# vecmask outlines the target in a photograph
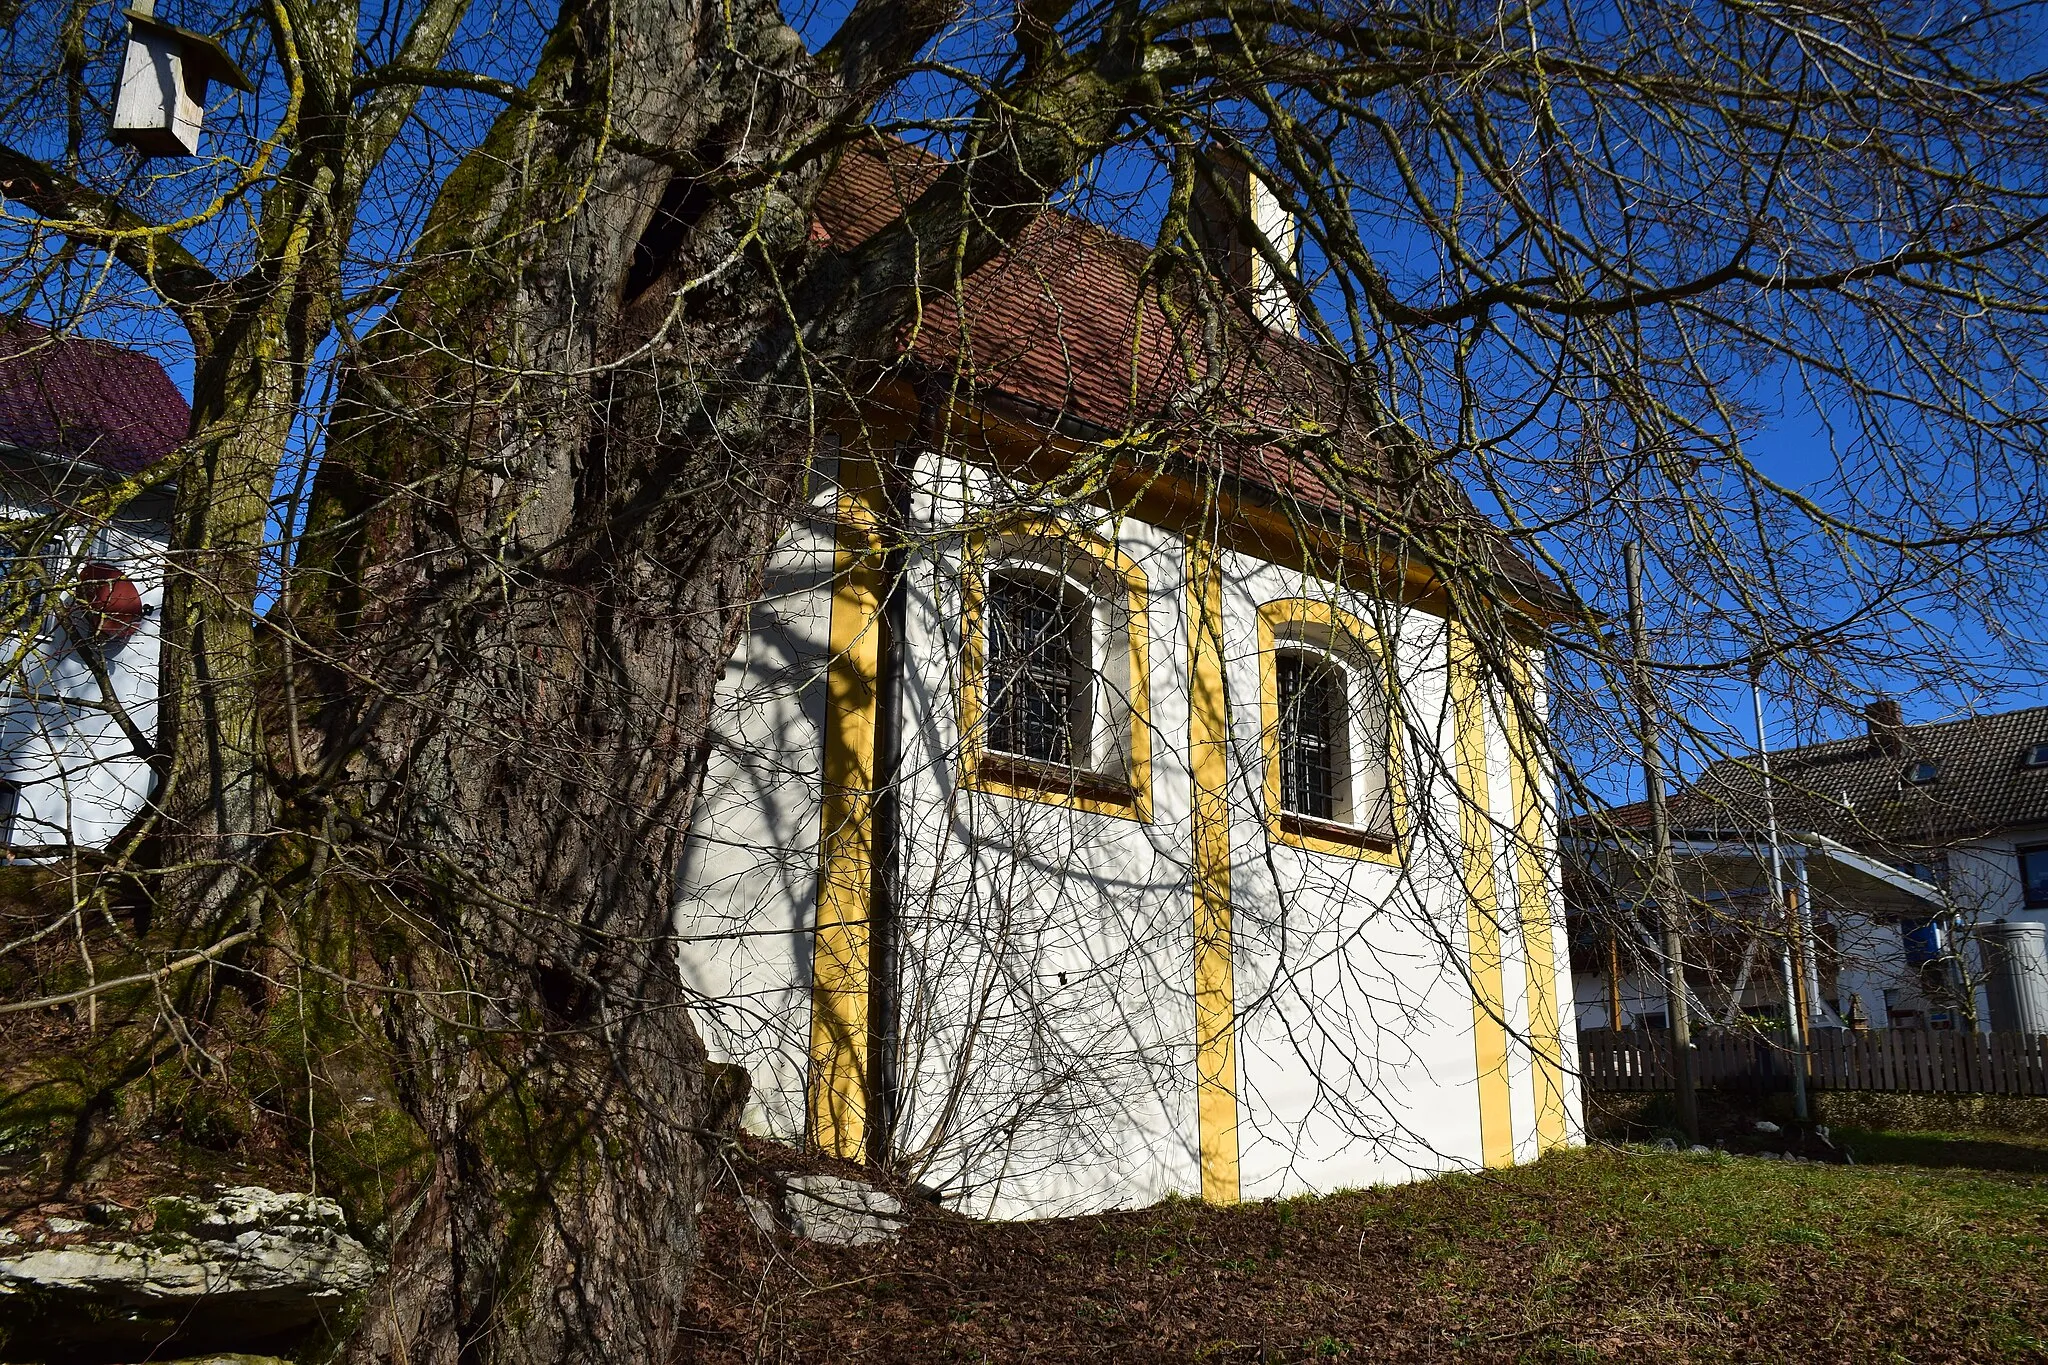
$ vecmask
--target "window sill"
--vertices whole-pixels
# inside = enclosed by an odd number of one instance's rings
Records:
[[[1013,796],[1048,800],[1081,808],[1144,818],[1142,793],[1131,782],[1084,769],[986,750],[975,758],[969,771],[970,784],[979,789]]]
[[[1336,845],[1366,853],[1391,855],[1395,848],[1395,841],[1386,835],[1365,828],[1283,811],[1278,816],[1277,825],[1279,833],[1291,842],[1299,842],[1307,846]]]

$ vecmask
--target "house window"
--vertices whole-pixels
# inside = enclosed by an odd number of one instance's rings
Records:
[[[1943,937],[1939,920],[1930,917],[1903,920],[1900,925],[1905,957],[1908,967],[1916,970],[1938,961],[1943,953]]]
[[[2021,749],[2020,764],[2022,768],[2035,769],[2048,768],[2048,743],[2036,743]]]
[[[1907,764],[1904,773],[1904,780],[1910,785],[1930,785],[1938,780],[1940,771],[1938,765],[1933,762],[1925,760],[1919,760]]]
[[[1340,821],[1347,816],[1350,758],[1347,739],[1346,679],[1343,670],[1332,662],[1294,649],[1277,654],[1276,669],[1279,715],[1280,806],[1284,811],[1325,821]]]
[[[2018,849],[2019,870],[2026,907],[2031,908],[2048,908],[2048,845]]]
[[[1138,820],[1150,819],[1150,742],[1147,694],[1146,582],[1142,571],[1110,541],[1059,523],[1033,521],[984,539],[972,546],[966,574],[963,776],[971,789]]]
[[[1383,679],[1362,657],[1355,662],[1331,651],[1328,642],[1282,642],[1272,652],[1278,807],[1283,816],[1341,827],[1346,834],[1384,843],[1394,836],[1389,767],[1390,747]]]
[[[1275,839],[1323,853],[1392,859],[1397,836],[1397,768],[1391,731],[1388,685],[1372,628],[1353,616],[1309,599],[1270,603],[1260,609],[1269,827]]]
[[[1087,753],[1087,724],[1093,690],[1091,604],[1076,586],[1037,572],[1006,570],[990,576],[985,606],[988,660],[987,744],[990,750],[1050,764],[1078,767],[1077,755]]]

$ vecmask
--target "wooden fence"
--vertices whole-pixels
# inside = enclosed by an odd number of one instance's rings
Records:
[[[1992,1034],[1894,1029],[1859,1031],[1817,1029],[1809,1036],[1808,1083],[1812,1089],[1967,1093],[2048,1096],[2048,1035]],[[1700,1087],[1758,1093],[1791,1089],[1795,1056],[1780,1040],[1750,1032],[1715,1030],[1694,1035],[1695,1076]],[[1659,1090],[1673,1085],[1669,1032],[1648,1030],[1587,1030],[1579,1034],[1583,1084],[1594,1091]]]

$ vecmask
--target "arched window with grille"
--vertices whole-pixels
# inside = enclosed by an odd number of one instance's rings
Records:
[[[1347,815],[1350,766],[1346,672],[1332,660],[1299,649],[1279,650],[1275,659],[1279,720],[1280,805],[1283,811],[1325,821],[1340,821]]]
[[[1317,601],[1302,599],[1266,604],[1260,611],[1264,681],[1268,823],[1275,839],[1317,851],[1367,857],[1393,857],[1399,836],[1399,768],[1391,721],[1388,677],[1375,632],[1358,618]]]
[[[1059,523],[1023,522],[974,546],[967,567],[966,658],[962,709],[965,737],[962,774],[972,789],[1142,820],[1150,818],[1150,741],[1146,687],[1146,584],[1139,568],[1108,540]]]
[[[1088,729],[1094,680],[1092,603],[1075,585],[1037,569],[1010,566],[990,575],[984,606],[987,637],[987,744],[988,750],[1050,764],[1078,766],[1076,757],[1090,752]]]

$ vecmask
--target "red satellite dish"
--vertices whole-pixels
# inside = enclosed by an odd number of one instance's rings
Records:
[[[67,628],[76,641],[104,646],[118,643],[132,637],[140,628],[146,614],[139,588],[119,567],[105,562],[91,562],[82,567],[67,615]]]

